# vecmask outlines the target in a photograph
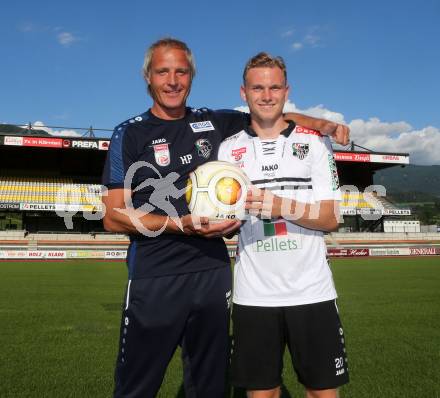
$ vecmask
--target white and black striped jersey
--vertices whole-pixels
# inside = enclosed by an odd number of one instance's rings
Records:
[[[256,217],[251,217],[241,226],[238,253],[234,274],[234,302],[243,305],[268,306],[286,306],[307,304],[334,299],[336,295],[331,272],[326,261],[326,248],[322,232],[301,227],[288,220],[262,220]],[[336,167],[330,140],[316,131],[304,128],[290,123],[277,139],[269,140],[260,139],[249,127],[222,142],[219,151],[218,158],[235,164],[244,170],[254,185],[262,189],[269,189],[276,195],[307,203],[325,200],[339,201],[341,197]]]

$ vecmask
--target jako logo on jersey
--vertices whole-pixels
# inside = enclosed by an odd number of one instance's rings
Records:
[[[308,155],[309,151],[309,144],[299,143],[293,143],[292,146],[293,155],[297,157],[301,160],[302,160]]]
[[[242,156],[245,152],[246,154],[246,147],[240,147],[242,148],[232,149],[231,155],[235,158],[233,159],[236,161],[238,161],[242,159]]]
[[[165,143],[163,144],[153,145],[153,147],[156,163],[160,166],[166,166],[170,164],[170,159],[169,144]]]
[[[279,164],[274,164],[272,165],[262,165],[261,171],[264,172],[273,171],[277,170],[279,166],[277,165]]]
[[[152,141],[152,145],[163,143],[166,143],[166,139],[164,138],[158,138],[160,139],[156,139]]]
[[[205,121],[190,123],[189,124],[193,132],[200,132],[214,130],[214,127],[210,120],[206,121]]]
[[[206,159],[208,159],[210,155],[212,150],[212,146],[208,140],[206,139],[200,139],[195,142],[195,145],[197,149],[198,155]]]

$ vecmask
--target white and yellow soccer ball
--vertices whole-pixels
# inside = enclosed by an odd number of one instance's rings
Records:
[[[236,166],[228,162],[222,161],[211,161],[200,166],[190,174],[187,184],[186,198],[190,212],[195,215],[200,216],[207,217],[211,220],[236,219],[234,218],[243,219],[245,215],[245,207],[246,195],[248,188],[251,184],[250,180],[242,170]]]

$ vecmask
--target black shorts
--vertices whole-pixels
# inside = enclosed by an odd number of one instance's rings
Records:
[[[231,376],[233,385],[251,390],[261,390],[272,389],[281,385],[281,378],[285,346],[288,346],[299,382],[309,389],[318,390],[336,388],[348,382],[348,370],[343,329],[339,317],[335,300],[313,304],[285,307],[268,307],[246,306],[234,304],[232,317],[234,342],[232,354]]]
[[[122,315],[119,350],[115,373],[114,398],[155,397],[160,387],[167,367],[177,347],[181,345],[184,368],[185,397],[200,397],[223,398],[230,350],[229,337],[229,308],[231,297],[231,271],[229,266],[193,273],[132,280],[127,287],[124,309]]]

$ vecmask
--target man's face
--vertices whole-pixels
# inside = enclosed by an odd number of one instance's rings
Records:
[[[191,86],[191,79],[190,66],[185,53],[183,50],[173,48],[159,47],[153,53],[150,72],[147,81],[150,86],[150,92],[154,101],[152,108],[157,117],[168,118],[167,116],[173,116],[182,117],[185,111],[186,99],[189,94]]]
[[[282,113],[284,105],[288,97],[288,87],[285,80],[283,72],[279,67],[258,67],[247,70],[245,85],[241,87],[241,98],[247,102],[253,119],[260,122],[267,123],[272,123],[282,117]]]

